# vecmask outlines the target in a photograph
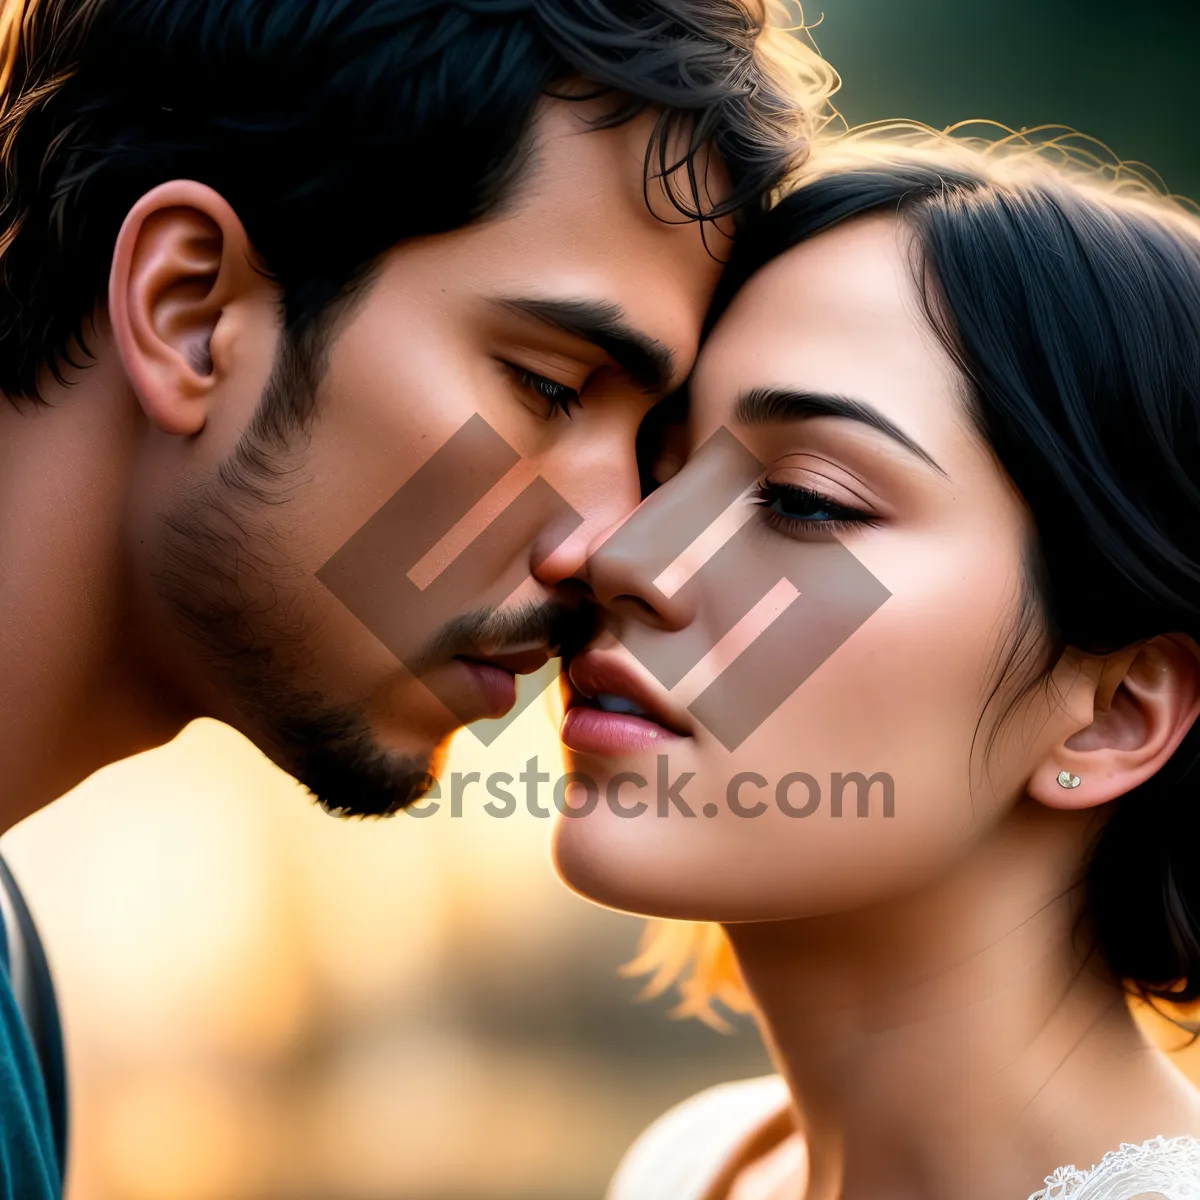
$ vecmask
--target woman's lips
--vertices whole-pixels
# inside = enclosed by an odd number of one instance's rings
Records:
[[[606,755],[616,755],[663,745],[690,735],[691,720],[676,710],[662,691],[640,678],[636,671],[610,652],[585,651],[571,662],[568,672],[571,688],[568,711],[559,735],[565,745],[578,752]],[[607,711],[599,701],[601,696],[610,710],[615,707],[636,708],[637,712]]]
[[[561,739],[567,747],[578,752],[609,756],[630,753],[680,740],[679,735],[652,720],[632,714],[607,712],[581,701],[568,710],[560,732]]]

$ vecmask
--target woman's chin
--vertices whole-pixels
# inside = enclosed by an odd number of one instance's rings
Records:
[[[631,846],[627,830],[613,827],[618,818],[598,810],[585,818],[559,817],[552,837],[552,862],[559,877],[570,889],[589,901],[607,908],[640,916],[696,919],[690,911],[687,887],[676,891],[664,885],[662,865],[637,852],[636,846]]]
[[[696,922],[755,919],[757,909],[742,914],[738,895],[730,895],[705,864],[691,861],[677,844],[663,843],[650,834],[647,827],[667,825],[648,812],[641,821],[624,819],[599,809],[583,818],[559,817],[552,838],[552,864],[563,883],[583,898],[602,907],[643,917]]]

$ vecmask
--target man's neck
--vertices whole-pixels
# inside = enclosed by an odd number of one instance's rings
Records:
[[[812,1179],[805,1200],[852,1200],[872,1196],[990,1200],[1029,1195],[1054,1168],[1072,1162],[1087,1168],[1122,1141],[1200,1132],[1195,1098],[1177,1071],[1145,1039],[1129,1012],[1120,986],[1075,953],[1079,890],[1070,888],[1072,867],[1082,861],[1086,822],[1030,805],[1022,807],[949,876],[921,892],[863,912],[805,921],[730,926],[728,930],[776,1060],[791,1087],[808,1143]]]
[[[0,794],[0,832],[52,801],[104,765],[170,739],[185,721],[164,696],[154,694],[129,631],[129,593],[122,542],[129,477],[139,434],[139,413],[123,376],[103,359],[80,374],[76,386],[48,385],[42,392],[49,405],[24,402],[17,408],[0,396],[0,613],[0,761],[5,765]]]

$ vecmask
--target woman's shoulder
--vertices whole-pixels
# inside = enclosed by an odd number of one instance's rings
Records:
[[[623,1157],[611,1183],[605,1200],[700,1200],[738,1148],[766,1122],[788,1104],[788,1088],[779,1075],[769,1075],[711,1086],[670,1108],[643,1131]]]
[[[1101,1162],[1086,1171],[1071,1165],[1061,1167],[1046,1179],[1044,1188],[1030,1196],[1028,1200],[1104,1200],[1108,1197],[1146,1198],[1150,1200],[1200,1200],[1200,1142],[1189,1136],[1166,1138],[1159,1136],[1138,1145],[1126,1143],[1105,1155]]]

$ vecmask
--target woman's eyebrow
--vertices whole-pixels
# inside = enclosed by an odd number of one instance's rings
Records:
[[[741,394],[734,408],[734,418],[743,425],[758,425],[803,420],[826,416],[838,417],[864,424],[884,434],[945,477],[947,473],[924,449],[875,408],[864,401],[835,394],[776,388],[756,388]]]

